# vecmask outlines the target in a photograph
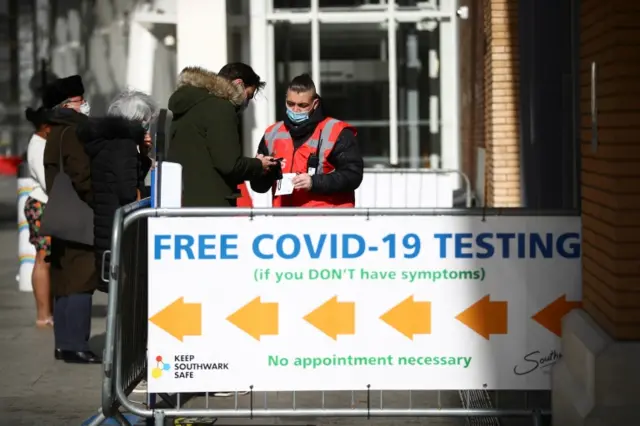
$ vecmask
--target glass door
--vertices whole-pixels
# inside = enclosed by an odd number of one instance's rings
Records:
[[[284,94],[288,80],[304,72],[311,73],[318,88],[328,114],[351,123],[358,128],[360,142],[367,166],[394,166],[416,168],[460,169],[458,46],[457,41],[457,0],[418,1],[414,0],[273,0],[273,11],[268,18],[275,30],[276,115],[280,119],[284,111]]]

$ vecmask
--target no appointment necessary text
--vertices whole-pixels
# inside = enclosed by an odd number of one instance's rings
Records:
[[[472,357],[468,356],[450,355],[401,356],[390,355],[380,356],[352,355],[341,356],[337,355],[325,356],[303,357],[285,357],[278,355],[268,355],[266,364],[270,367],[291,367],[305,369],[358,367],[376,366],[381,367],[451,367],[468,368],[472,361]]]

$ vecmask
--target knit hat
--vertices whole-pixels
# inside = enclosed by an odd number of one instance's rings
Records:
[[[82,82],[82,78],[78,75],[74,75],[72,76],[55,80],[44,88],[43,95],[43,106],[50,109],[70,98],[84,95],[84,87]]]

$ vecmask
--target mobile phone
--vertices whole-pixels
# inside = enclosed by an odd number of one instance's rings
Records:
[[[273,160],[277,162],[280,162],[285,159],[282,157],[279,158],[274,158]]]

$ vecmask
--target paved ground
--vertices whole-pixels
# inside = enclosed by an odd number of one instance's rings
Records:
[[[20,293],[15,278],[17,270],[17,235],[15,199],[16,188],[15,180],[3,178],[0,182],[0,346],[0,414],[0,425],[80,425],[90,412],[98,409],[100,384],[100,366],[71,366],[53,360],[53,336],[51,331],[34,328],[35,312],[32,293]],[[93,326],[94,332],[97,336],[104,331],[104,318],[105,298],[98,296],[95,302],[95,320]]]

